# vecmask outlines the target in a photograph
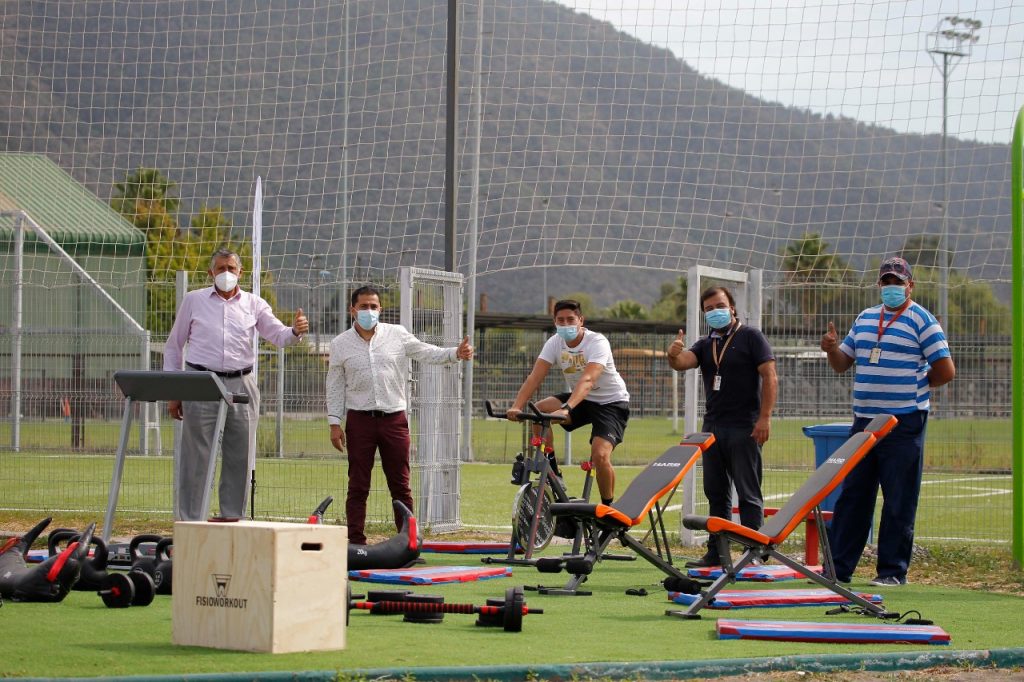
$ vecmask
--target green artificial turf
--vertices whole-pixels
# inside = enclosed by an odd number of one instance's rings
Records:
[[[526,591],[527,606],[545,611],[525,616],[521,634],[474,626],[475,616],[448,614],[440,624],[404,623],[401,616],[376,616],[364,611],[352,611],[344,651],[271,655],[172,645],[171,597],[159,595],[151,606],[108,610],[94,593],[74,592],[61,604],[26,604],[7,601],[0,612],[3,635],[0,646],[0,676],[102,676],[321,670],[352,671],[356,669],[515,664],[526,665],[613,661],[682,661],[794,655],[946,650],[933,645],[851,645],[718,640],[713,632],[716,617],[858,623],[873,622],[855,614],[826,616],[823,606],[707,612],[701,621],[688,621],[663,615],[666,608],[682,608],[669,602],[659,582],[663,575],[644,561],[600,563],[586,584],[593,596],[548,596]],[[995,649],[1021,646],[1019,628],[1014,625],[1024,604],[1021,597],[912,584],[901,588],[875,588],[855,580],[855,590],[882,592],[891,611],[917,610],[950,633],[954,649]],[[506,588],[515,585],[563,585],[566,575],[541,574],[529,567],[514,567],[513,577],[452,585],[413,587],[418,594],[442,594],[448,603],[484,603],[488,597],[503,597]],[[423,554],[428,565],[481,565],[479,555]],[[352,582],[354,593],[396,586]],[[650,593],[647,597],[626,596],[625,589],[643,587]],[[773,590],[773,585],[741,583],[734,587]],[[807,587],[806,581],[785,581],[774,587]]]
[[[935,471],[1009,471],[1012,434],[1010,419],[965,418],[947,419],[932,417],[929,421],[926,442],[926,466]],[[49,452],[62,455],[79,454],[112,455],[117,449],[120,427],[120,420],[85,420],[82,428],[84,448],[76,454],[70,449],[72,424],[59,420],[24,420],[20,439],[22,452]],[[772,435],[765,447],[766,461],[777,466],[809,466],[813,461],[813,443],[802,431],[802,427],[816,424],[851,421],[848,415],[840,418],[777,417],[772,420]],[[678,440],[685,423],[679,419],[679,432],[673,432],[673,420],[661,416],[630,419],[623,444],[616,449],[615,460],[622,463],[637,464],[649,462]],[[472,448],[475,461],[508,463],[521,448],[523,426],[503,420],[478,418],[473,420]],[[286,418],[283,422],[285,459],[320,458],[337,459],[341,456],[329,446],[325,419]],[[276,459],[276,421],[273,415],[265,415],[260,422],[260,461]],[[588,429],[572,437],[572,455],[575,462],[589,456]],[[172,448],[170,423],[165,420],[163,424],[164,455]],[[11,424],[0,421],[0,443],[11,443]],[[133,424],[128,443],[131,449],[137,449],[139,442],[137,419]],[[556,428],[556,446],[560,453],[564,446],[563,432]],[[157,450],[154,440],[150,445],[152,453]]]
[[[17,510],[26,523],[33,523],[44,515],[54,514],[56,525],[67,525],[65,510],[78,519],[102,521],[107,499],[113,458],[96,456],[43,457],[36,454],[6,453],[0,479],[0,509]],[[928,471],[925,475],[916,526],[916,540],[1004,542],[1010,538],[1012,485],[1008,474],[970,475]],[[340,524],[344,509],[345,466],[340,460],[261,459],[258,463],[256,518],[303,520],[327,494],[337,499],[328,512],[327,521]],[[126,464],[113,535],[134,534],[134,529],[170,524],[170,458],[132,457]],[[460,466],[460,519],[465,531],[509,532],[515,487],[510,484],[510,464],[471,463]],[[810,470],[768,469],[764,477],[764,492],[767,506],[780,506],[807,477]],[[390,506],[380,480],[380,492],[370,496],[370,518],[390,519]],[[583,474],[577,465],[562,468],[571,494],[582,492]],[[622,491],[642,468],[635,465],[617,465],[617,490]],[[666,516],[668,532],[679,533],[679,513],[675,510]],[[698,484],[698,511],[707,508]],[[373,526],[371,532],[389,534],[389,528]],[[680,505],[683,494],[678,491],[671,504]],[[212,509],[218,508],[215,489]],[[772,465],[766,454],[766,467]]]

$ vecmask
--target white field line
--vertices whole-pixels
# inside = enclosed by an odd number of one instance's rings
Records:
[[[922,484],[924,485],[928,485],[965,482],[988,481],[997,481],[1001,479],[1006,480],[1010,479],[1010,475],[991,475],[993,476],[959,478],[951,479],[938,479],[924,480]]]
[[[1006,489],[1004,490],[997,490],[985,492],[969,494],[949,495],[931,495],[927,496],[927,500],[958,499],[962,499],[986,497],[1000,495],[1008,495],[1012,494],[1012,490]]]

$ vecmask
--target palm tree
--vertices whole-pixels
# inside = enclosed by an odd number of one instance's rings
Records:
[[[827,291],[827,285],[840,283],[848,277],[848,267],[842,259],[835,255],[827,252],[829,246],[818,233],[805,233],[800,239],[786,246],[783,253],[782,268],[785,283],[798,289],[795,299],[803,316],[815,316],[828,302],[834,296],[834,292]]]
[[[615,319],[622,319],[643,320],[648,319],[648,312],[645,306],[635,301],[626,299],[619,301],[607,309],[606,316]]]

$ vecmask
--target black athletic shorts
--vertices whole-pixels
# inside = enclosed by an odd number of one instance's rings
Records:
[[[567,431],[572,431],[587,424],[592,424],[590,443],[595,436],[605,439],[616,446],[624,440],[624,435],[630,412],[628,401],[621,401],[604,404],[600,404],[588,400],[584,400],[570,411],[571,424],[562,426]],[[562,404],[570,397],[571,393],[566,392],[554,395]]]

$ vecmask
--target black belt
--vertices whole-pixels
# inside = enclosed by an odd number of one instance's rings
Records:
[[[383,418],[401,413],[403,411],[389,412],[378,410],[358,410],[352,409],[348,411],[368,416],[375,418]]]
[[[187,362],[186,361],[186,366],[192,370],[201,371],[211,371],[219,377],[228,378],[236,378],[250,374],[253,370],[252,366],[239,370],[223,372],[221,371],[211,370],[203,366]]]

